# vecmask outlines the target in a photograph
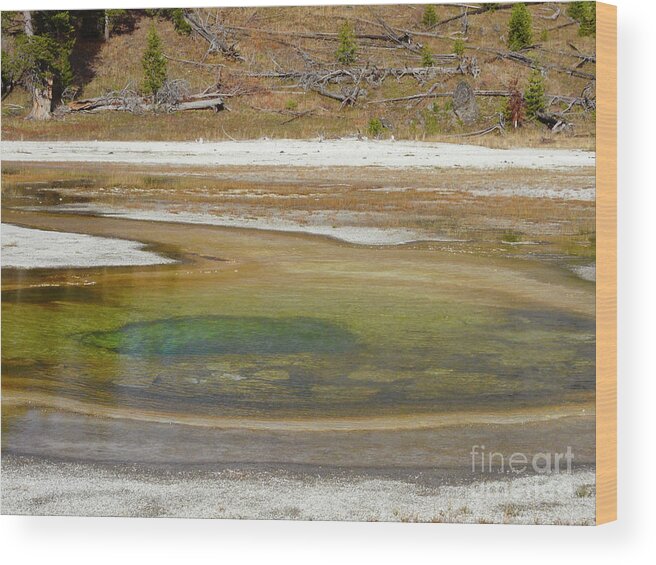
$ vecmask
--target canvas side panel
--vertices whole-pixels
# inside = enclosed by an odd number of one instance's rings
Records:
[[[617,10],[615,6],[597,3],[596,46],[597,63],[596,68],[596,241],[597,248],[596,321],[596,520],[599,524],[615,520],[617,516],[617,289],[617,21]]]

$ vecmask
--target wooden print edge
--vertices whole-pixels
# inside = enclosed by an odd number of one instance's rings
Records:
[[[597,62],[596,101],[596,258],[597,262],[596,303],[596,521],[597,525],[616,520],[617,516],[617,306],[617,88],[617,7],[597,2],[596,49]]]

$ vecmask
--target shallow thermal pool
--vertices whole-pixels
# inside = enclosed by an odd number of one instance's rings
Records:
[[[300,274],[293,286],[257,276],[225,281],[220,274],[182,280],[172,275],[185,267],[167,266],[159,277],[145,277],[137,271],[123,275],[119,282],[99,277],[96,285],[22,288],[3,291],[3,387],[103,406],[216,416],[284,417],[405,414],[544,406],[589,399],[594,389],[594,319],[582,315],[554,310],[444,300],[434,288],[371,284],[367,278],[318,280]]]

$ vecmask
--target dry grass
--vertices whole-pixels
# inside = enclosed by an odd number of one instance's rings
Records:
[[[479,98],[480,116],[478,123],[464,127],[444,105],[448,99],[437,99],[438,111],[433,111],[433,99],[383,105],[360,103],[354,108],[341,108],[339,103],[295,87],[294,82],[255,80],[244,76],[249,72],[275,69],[274,61],[285,68],[303,69],[305,64],[293,45],[297,45],[317,60],[330,64],[334,63],[335,41],[292,37],[257,32],[239,37],[239,45],[246,62],[229,62],[216,54],[204,60],[222,67],[202,68],[173,61],[169,61],[169,76],[188,80],[195,90],[217,82],[226,92],[238,85],[256,88],[249,95],[228,100],[231,112],[192,112],[181,115],[138,116],[125,114],[74,115],[42,125],[23,120],[29,101],[18,90],[3,102],[3,139],[112,139],[187,140],[201,137],[210,140],[268,137],[305,138],[322,135],[332,137],[366,133],[368,121],[375,117],[386,118],[394,127],[385,133],[396,138],[461,142],[458,134],[483,128],[496,121],[501,100]],[[338,6],[223,9],[222,15],[227,24],[277,32],[336,32],[344,19],[352,20],[358,33],[381,33],[379,28],[364,21],[372,21],[378,13],[391,25],[420,32],[423,6],[400,5],[396,6]],[[80,96],[96,96],[106,91],[121,88],[129,81],[138,86],[141,81],[141,56],[151,19],[145,16],[137,20],[133,33],[114,35],[109,42],[85,45],[93,74],[89,80],[80,81]],[[505,89],[512,78],[519,78],[521,86],[526,83],[530,69],[473,49],[477,47],[505,49],[503,41],[509,17],[508,9],[469,17],[466,54],[477,58],[482,71],[479,77],[466,79],[477,89]],[[499,147],[519,145],[594,148],[594,113],[575,113],[570,116],[576,126],[574,135],[552,135],[540,124],[529,124],[519,132],[475,138],[466,141]],[[576,25],[549,33],[543,44],[546,49],[528,53],[541,63],[572,67],[578,60],[557,53],[571,52],[570,42],[584,53],[594,53],[594,38],[578,38]],[[402,67],[420,65],[420,55],[384,43],[360,40],[359,64]],[[202,41],[177,34],[169,22],[158,22],[166,53],[178,59],[201,60],[207,48]],[[414,94],[428,90],[433,84],[419,84],[413,79],[396,80],[389,77],[380,88],[367,86],[367,101]],[[589,81],[550,71],[545,79],[547,92],[578,96]],[[451,53],[454,40],[415,36],[434,53]],[[556,26],[567,20],[562,15],[556,22],[534,17],[534,34],[539,38],[543,29]],[[438,78],[440,91],[451,91],[463,77],[457,75]],[[459,6],[437,6],[439,19],[461,12]],[[457,20],[439,28],[445,36],[460,31],[461,22]],[[314,112],[289,122],[290,99],[298,112]],[[543,8],[531,5],[530,9],[537,16]],[[587,62],[583,70],[594,73],[594,66]],[[20,104],[24,110],[13,109],[9,104]]]

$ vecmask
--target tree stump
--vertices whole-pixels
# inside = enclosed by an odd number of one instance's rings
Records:
[[[465,124],[473,124],[478,118],[478,108],[475,93],[471,86],[466,81],[462,81],[457,85],[452,98],[454,111],[457,117]]]

